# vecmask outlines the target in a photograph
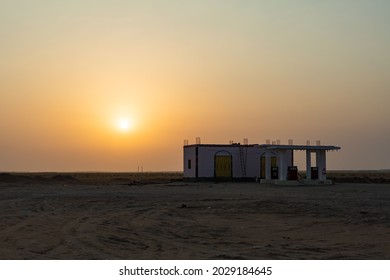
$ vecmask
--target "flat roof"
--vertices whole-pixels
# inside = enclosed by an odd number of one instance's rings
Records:
[[[257,147],[261,145],[257,144],[246,144],[248,145],[238,143],[235,143],[231,144],[194,144],[184,145],[184,147],[218,147],[240,147],[238,146],[247,147]]]
[[[272,150],[337,150],[341,149],[341,148],[337,146],[323,145],[325,146],[319,145],[260,145],[263,146],[267,146],[264,148]]]
[[[184,147],[255,147],[264,148],[270,150],[337,150],[341,149],[341,148],[337,146],[325,145],[285,145],[263,144],[246,144],[248,145],[238,143],[234,143],[232,144],[196,144],[184,145]]]

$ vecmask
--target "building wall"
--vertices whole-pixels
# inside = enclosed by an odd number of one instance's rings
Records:
[[[214,159],[215,153],[225,150],[226,149],[215,147],[209,147],[201,146],[203,147],[199,147],[199,171],[198,176],[201,177],[214,177]],[[233,161],[233,169],[234,167],[234,159]]]
[[[187,178],[195,178],[196,176],[196,148],[193,146],[189,146],[191,147],[184,147],[183,164],[184,177]],[[191,162],[191,168],[189,168],[188,163],[189,159]]]
[[[264,153],[264,149],[260,149],[259,147],[248,147],[248,151],[243,150],[246,155],[246,177],[259,178],[260,176],[260,162],[261,154]]]
[[[246,177],[251,178],[260,177],[260,156],[266,151],[259,147],[253,146],[242,146],[243,154],[245,160],[246,174],[243,174],[243,171],[241,161],[240,146],[236,145],[226,146],[192,146],[184,146],[184,178],[196,178],[195,168],[196,170],[196,148],[198,148],[198,177],[203,178],[211,178],[215,176],[214,171],[215,157],[218,153],[225,154],[230,154],[232,157],[232,178],[241,178]],[[191,169],[188,168],[188,160],[191,160]]]

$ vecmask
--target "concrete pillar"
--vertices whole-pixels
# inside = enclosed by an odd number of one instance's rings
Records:
[[[286,150],[287,166],[287,167],[292,166],[294,165],[293,154],[293,150]]]
[[[269,154],[267,152],[265,155],[265,178],[266,180],[270,180],[271,178],[271,159]]]
[[[311,179],[311,152],[310,150],[306,150],[306,177],[307,179]]]
[[[322,158],[323,166],[322,175],[323,180],[327,180],[327,174],[326,159],[326,150],[323,150],[322,153],[323,153]]]
[[[284,160],[283,155],[283,151],[279,151],[278,154],[278,180],[283,180],[283,166]]]
[[[316,151],[316,158],[318,170],[319,180],[326,180],[326,151],[324,150],[318,150],[320,151]]]
[[[279,151],[279,166],[278,164],[279,171],[278,169],[279,173],[278,179],[281,180],[286,180],[287,174],[287,159],[286,154],[287,154],[285,150],[281,150],[283,151]]]

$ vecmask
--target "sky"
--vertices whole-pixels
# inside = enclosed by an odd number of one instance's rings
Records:
[[[320,140],[321,144],[341,146],[341,151],[328,153],[328,169],[390,169],[390,16],[390,1],[384,0],[295,0],[201,0],[195,1],[173,0],[155,1],[107,0],[0,0],[0,171],[136,171],[140,165],[146,171],[182,171],[183,140],[194,143],[197,136],[204,143],[242,142],[245,137],[252,143],[262,144],[268,139],[287,144],[289,138],[299,145]]]

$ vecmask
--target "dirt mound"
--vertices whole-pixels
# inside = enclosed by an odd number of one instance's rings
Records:
[[[29,173],[23,174],[1,173],[0,174],[0,182],[9,183],[18,183],[31,184],[62,183],[76,183],[80,181],[76,179],[73,176],[69,175],[59,174],[49,177],[36,174],[27,174]]]
[[[54,179],[54,181],[65,182],[79,182],[79,180],[78,180],[72,176],[70,175],[56,175],[50,178],[49,179],[53,181]]]
[[[1,173],[0,176],[0,182],[13,183],[39,183],[47,180],[46,178],[39,176],[34,176],[17,174],[5,173]]]

